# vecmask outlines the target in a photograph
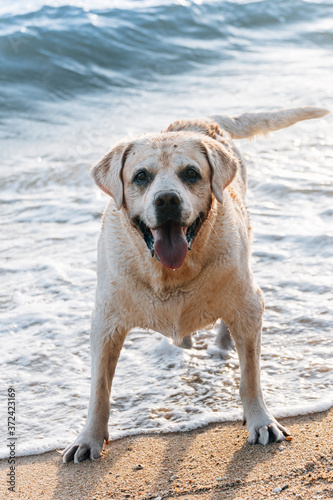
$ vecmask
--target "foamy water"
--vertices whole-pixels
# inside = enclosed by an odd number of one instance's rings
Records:
[[[312,105],[333,108],[331,79],[333,8],[332,2],[279,1],[245,2],[116,2],[88,1],[69,4],[62,2],[16,2],[0,9],[1,105],[0,109],[1,163],[1,348],[0,378],[5,397],[8,385],[16,389],[18,454],[30,454],[66,446],[83,427],[88,403],[90,379],[89,331],[96,283],[96,247],[100,226],[100,217],[107,199],[93,184],[88,170],[119,138],[162,129],[177,118]],[[248,205],[254,230],[253,269],[266,298],[262,353],[262,384],[267,403],[275,416],[291,415],[329,408],[333,403],[332,283],[333,255],[333,156],[332,117],[301,123],[253,142],[237,141],[249,171]],[[158,333],[135,330],[129,334],[122,352],[113,385],[109,428],[111,438],[137,433],[191,429],[212,422],[240,418],[239,365],[235,351],[224,359],[214,345],[215,327],[196,333],[192,350],[179,349]],[[7,433],[6,397],[1,408],[0,430],[4,445]],[[0,456],[8,454],[3,446]]]

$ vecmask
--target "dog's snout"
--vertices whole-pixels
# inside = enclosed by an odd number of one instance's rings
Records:
[[[160,208],[167,209],[177,208],[181,203],[181,197],[179,193],[175,191],[163,191],[156,194],[154,201],[155,206]]]

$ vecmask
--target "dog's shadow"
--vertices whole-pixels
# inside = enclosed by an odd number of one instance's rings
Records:
[[[151,493],[149,497],[158,496],[165,498],[182,498],[199,494],[212,500],[247,498],[243,490],[252,486],[257,487],[258,483],[275,484],[274,477],[280,477],[282,470],[279,465],[279,447],[284,446],[284,455],[289,447],[294,447],[293,441],[270,444],[266,446],[250,445],[246,442],[247,429],[238,422],[226,422],[183,433],[173,433],[162,435],[134,436],[111,442],[102,459],[95,462],[86,461],[78,465],[72,463],[66,464],[57,464],[57,483],[51,500],[84,498],[85,499],[100,498],[101,484],[107,493],[107,498],[133,497],[138,498],[139,490]],[[308,416],[283,419],[283,422],[295,436],[301,435],[303,426],[310,420]],[[313,415],[313,420],[319,424],[328,412]],[[296,458],[291,454],[287,468],[294,466]],[[141,460],[142,471],[133,469],[137,464],[136,460]]]
[[[117,454],[112,454],[111,449],[106,449],[103,453],[102,458],[95,461],[86,460],[78,465],[71,462],[66,464],[59,463],[58,468],[56,486],[52,496],[52,500],[75,499],[92,499],[99,496],[99,487],[103,480],[107,481],[114,479],[113,468],[117,461],[122,459],[128,448],[128,442],[126,446],[117,446]],[[82,488],[82,483],[84,483],[84,491]]]
[[[255,445],[250,445],[245,441],[240,448],[236,449],[226,467],[224,471],[223,477],[220,485],[212,491],[210,496],[211,500],[221,500],[227,497],[228,499],[239,498],[249,498],[248,495],[244,495],[243,488],[256,484],[259,480],[271,483],[273,489],[274,482],[275,477],[281,477],[282,469],[277,469],[276,462],[277,455],[281,454],[280,447],[286,448],[293,447],[293,441],[286,441],[268,444],[267,446]],[[309,419],[309,415],[301,416],[284,418],[281,423],[287,427],[297,438],[301,434],[305,424],[308,425]],[[313,414],[310,418],[321,426],[321,421],[328,415],[329,410],[319,413]],[[288,470],[296,465],[291,453],[289,464],[284,457]],[[313,447],[320,448],[320,443],[316,443]],[[254,474],[258,469],[258,475]],[[245,430],[244,435],[248,433]]]
[[[151,489],[163,497],[164,490],[170,490],[166,497],[184,497],[199,493],[206,494],[205,498],[215,500],[224,499],[227,494],[228,499],[235,498],[241,498],[241,491],[244,486],[256,481],[255,476],[252,480],[254,468],[266,468],[265,462],[270,461],[278,454],[280,445],[286,446],[286,442],[269,444],[265,447],[259,445],[253,446],[244,441],[247,431],[238,430],[233,426],[233,436],[239,434],[239,441],[235,442],[234,438],[224,443],[229,449],[226,454],[219,452],[219,447],[223,447],[223,441],[216,446],[211,441],[201,445],[199,451],[195,441],[198,434],[207,432],[207,428],[198,431],[183,434],[181,439],[176,436],[169,435],[167,439],[167,445],[164,451],[164,456],[157,476]],[[209,456],[214,456],[213,461],[214,477],[208,477],[211,467]],[[207,461],[204,465],[206,470],[202,470],[202,457],[198,457],[199,453],[208,457]],[[229,448],[232,446],[238,446],[234,452]],[[180,490],[174,490],[178,482]],[[229,424],[224,424],[223,427],[229,428]],[[216,429],[220,428],[218,423]],[[176,444],[178,438],[180,443]],[[169,477],[169,484],[166,482]]]
[[[223,480],[217,487],[212,494],[211,498],[215,500],[223,497],[223,492],[228,493],[228,499],[237,498],[241,498],[241,491],[244,486],[252,482],[252,479],[249,479],[254,469],[265,467],[264,464],[267,461],[271,461],[274,456],[278,453],[280,453],[279,449],[280,443],[276,443],[270,444],[265,447],[258,445],[250,445],[245,441],[241,448],[237,449],[234,453],[225,470]]]

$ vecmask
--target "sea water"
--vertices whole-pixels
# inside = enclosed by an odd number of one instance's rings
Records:
[[[15,387],[17,454],[30,454],[63,447],[74,439],[85,423],[90,382],[89,330],[96,284],[96,247],[101,224],[100,217],[107,200],[90,179],[89,169],[118,139],[165,128],[175,119],[278,109],[308,105],[332,108],[333,3],[329,1],[274,0],[252,1],[165,1],[39,0],[17,0],[0,6],[1,262],[1,415],[2,457],[6,456],[7,416],[7,387]],[[302,123],[251,142],[244,140],[236,142],[247,164],[249,176],[248,202],[254,234],[252,262],[255,276],[266,297],[262,345],[262,384],[267,404],[275,416],[300,414],[327,408],[333,404],[332,284],[333,280],[333,150],[332,117]],[[109,430],[112,439],[131,434],[192,429],[209,423],[241,418],[242,412],[239,394],[239,363],[235,351],[224,357],[214,346],[216,326],[195,333],[193,348],[185,350],[175,346],[160,334],[136,329],[129,334],[122,351],[113,384]]]

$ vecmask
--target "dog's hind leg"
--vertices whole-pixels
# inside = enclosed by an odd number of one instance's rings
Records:
[[[188,349],[192,348],[193,344],[193,341],[192,334],[189,334],[184,337],[181,344],[181,347]]]
[[[230,333],[226,324],[221,320],[218,332],[215,341],[216,344],[221,350],[226,351],[230,350],[234,348],[234,343],[231,337]],[[182,342],[181,347],[189,349],[193,347],[193,338],[191,333],[183,338]]]
[[[234,348],[234,343],[231,337],[230,333],[226,324],[221,320],[215,342],[218,347],[222,350],[226,351],[230,350]]]

